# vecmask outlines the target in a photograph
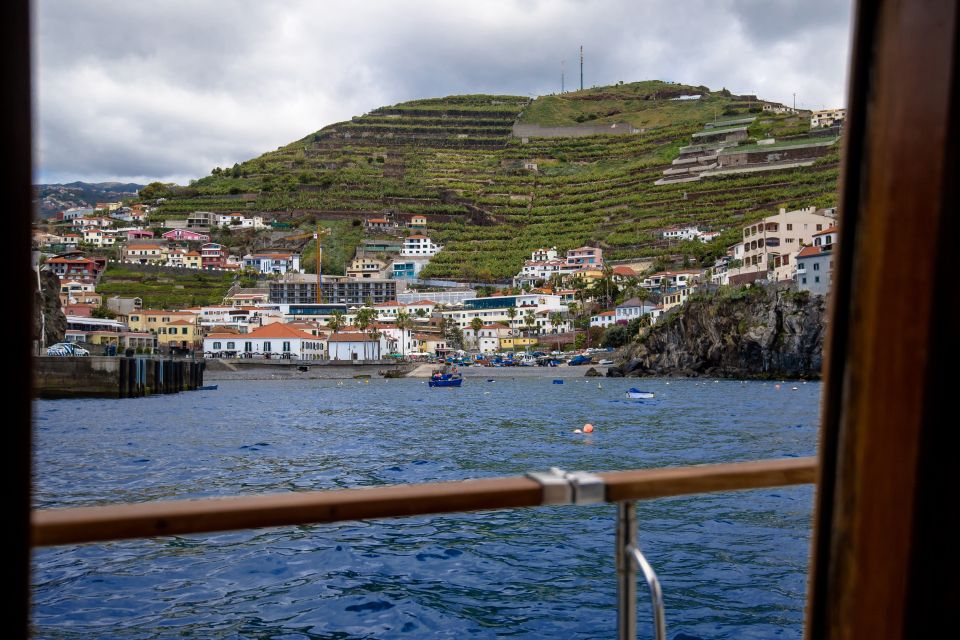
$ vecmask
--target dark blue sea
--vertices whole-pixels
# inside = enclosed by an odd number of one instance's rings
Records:
[[[227,381],[213,391],[125,400],[38,401],[36,407],[35,506],[46,508],[209,496],[330,489],[512,475],[558,466],[568,470],[620,470],[814,455],[816,446],[821,385],[786,382],[779,391],[773,383],[677,380],[569,380],[554,386],[549,378],[487,381],[468,378],[461,389],[429,389],[418,380],[324,381]],[[565,638],[613,638],[617,629],[614,554],[614,505],[540,508],[236,532],[41,549],[34,553],[33,626],[37,638]],[[641,545],[664,585],[670,639],[801,638],[813,499],[811,486],[662,499],[638,504]],[[640,638],[651,637],[649,599],[642,583],[638,588]],[[629,386],[654,390],[656,399],[640,402],[623,399]],[[572,433],[588,421],[597,427],[590,437]]]

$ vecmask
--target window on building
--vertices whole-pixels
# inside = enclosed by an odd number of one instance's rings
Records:
[[[252,344],[253,343],[248,341],[244,343],[244,351],[247,352],[253,352]]]
[[[212,348],[215,350],[221,349],[221,342],[217,341],[212,343]]]
[[[229,350],[235,349],[235,342],[229,341],[226,344],[226,348]]]
[[[820,264],[818,263],[814,263],[813,265],[813,269],[814,271],[818,271],[820,267]]]

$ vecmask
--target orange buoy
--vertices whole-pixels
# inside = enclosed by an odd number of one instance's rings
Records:
[[[594,428],[593,424],[588,423],[584,425],[583,429],[583,433],[589,433],[593,432]]]

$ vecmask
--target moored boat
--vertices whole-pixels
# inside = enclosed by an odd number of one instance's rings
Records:
[[[655,392],[645,391],[639,390],[635,388],[631,388],[626,392],[626,396],[631,399],[650,399],[655,397]]]
[[[428,382],[429,387],[460,387],[463,380],[459,373],[446,373],[434,372]]]

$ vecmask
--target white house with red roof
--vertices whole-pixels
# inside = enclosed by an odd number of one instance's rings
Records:
[[[387,350],[384,336],[376,339],[367,333],[357,332],[340,332],[329,336],[327,343],[328,359],[333,360],[350,361],[373,360],[379,360]]]
[[[326,346],[324,338],[320,335],[312,335],[300,329],[280,323],[274,323],[256,329],[246,334],[222,333],[212,333],[206,336],[203,341],[204,354],[209,357],[285,358],[303,360],[317,360],[323,358]]]
[[[99,247],[112,246],[116,243],[116,235],[113,230],[92,226],[83,228],[83,243]]]
[[[817,295],[827,295],[831,289],[834,260],[833,248],[838,242],[838,229],[835,225],[813,235],[813,245],[802,248],[798,253],[795,260],[796,273],[795,278],[798,290],[810,292]]]
[[[463,329],[464,336],[467,341],[473,341],[478,351],[482,353],[497,353],[500,349],[500,339],[511,336],[511,330],[506,324],[500,323],[486,323],[475,335],[472,328]]]

